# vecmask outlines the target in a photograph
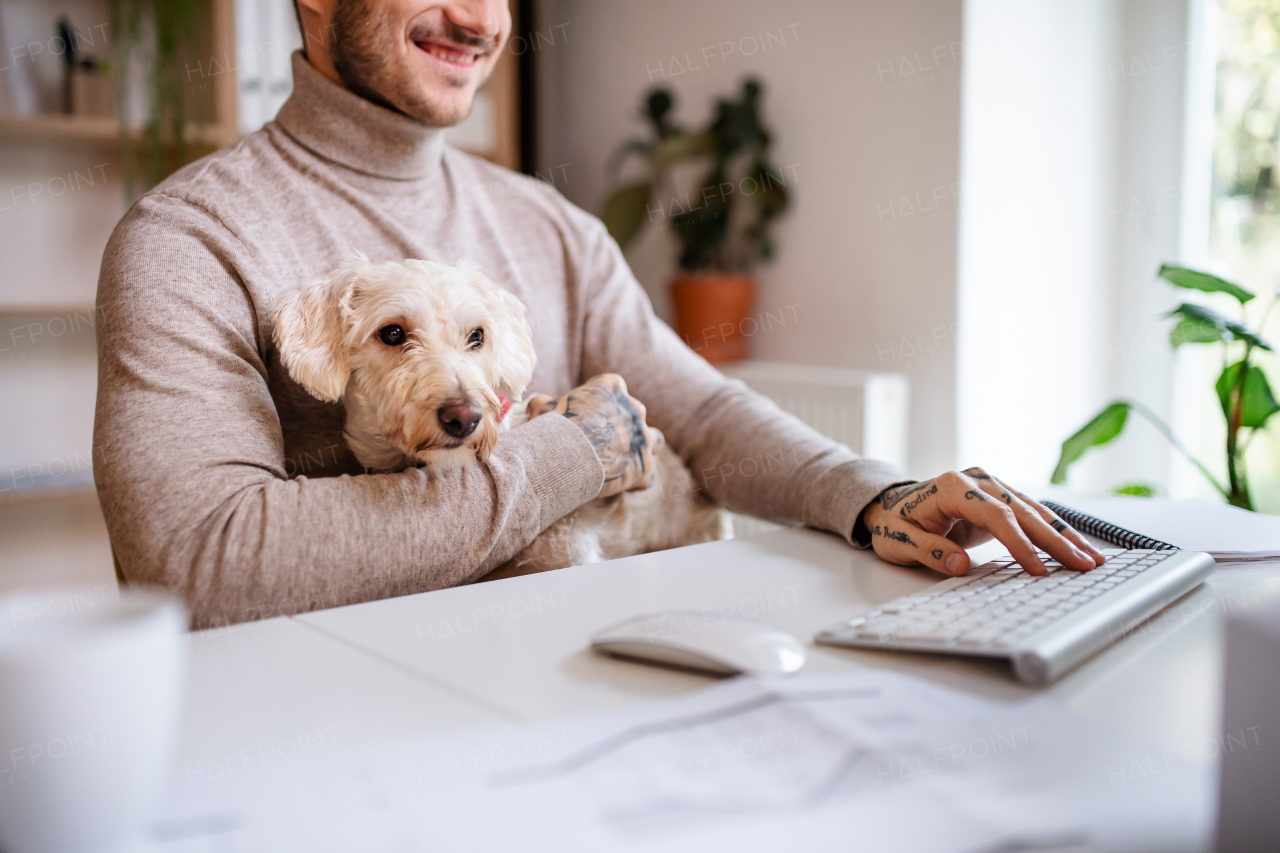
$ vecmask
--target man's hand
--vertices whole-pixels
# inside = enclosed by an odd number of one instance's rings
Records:
[[[889,488],[861,513],[860,519],[870,533],[872,545],[877,555],[889,562],[904,565],[920,564],[951,576],[965,575],[971,564],[965,549],[995,536],[1030,575],[1047,575],[1047,569],[1036,555],[1037,546],[1070,570],[1087,571],[1104,563],[1103,555],[1043,506],[977,467],[960,472],[951,471],[931,480]]]
[[[544,414],[557,413],[576,423],[590,441],[605,470],[605,479],[599,497],[606,497],[629,490],[644,489],[655,483],[657,475],[653,455],[665,442],[660,430],[646,426],[646,408],[637,400],[628,395],[625,381],[617,374],[603,374],[590,379],[558,400],[545,395],[535,395],[528,401],[527,410],[530,419]]]

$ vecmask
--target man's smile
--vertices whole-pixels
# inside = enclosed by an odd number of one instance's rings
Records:
[[[446,42],[425,41],[415,41],[415,45],[422,51],[448,67],[454,69],[463,70],[473,68],[486,53],[477,49]]]

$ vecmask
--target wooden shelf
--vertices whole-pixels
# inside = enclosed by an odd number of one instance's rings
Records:
[[[96,310],[95,304],[87,303],[69,303],[61,305],[47,304],[38,304],[26,305],[18,303],[0,303],[0,320],[23,317],[57,316],[75,313],[82,316],[87,315],[92,316]]]
[[[0,142],[25,142],[79,144],[118,145],[120,140],[119,123],[115,118],[76,116],[59,114],[40,114],[36,115],[0,115]],[[191,125],[188,130],[190,143],[220,147],[238,139],[239,134],[222,125]],[[141,129],[136,129],[131,134],[136,138],[141,137]]]
[[[34,489],[25,490],[15,493],[8,492],[0,493],[0,512],[34,506],[44,506],[73,503],[97,502],[97,492],[92,484],[71,486],[64,488]]]

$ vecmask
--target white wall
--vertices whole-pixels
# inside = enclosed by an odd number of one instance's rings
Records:
[[[0,394],[0,591],[33,584],[80,583],[115,585],[111,557],[101,513],[91,492],[92,428],[96,375],[93,304],[102,252],[113,227],[125,209],[118,148],[113,145],[0,141]],[[108,34],[108,4],[102,0],[76,0],[55,4],[26,0],[5,0],[0,6],[0,111],[21,113],[54,112],[61,110],[62,48],[53,25],[60,13],[68,12],[82,49],[103,56]],[[34,487],[77,494],[64,500],[33,494]]]
[[[1172,365],[1162,313],[1175,303],[1171,287],[1153,278],[1160,261],[1177,259],[1182,187],[1182,133],[1187,9],[1184,0],[969,0],[965,7],[966,72],[963,97],[960,254],[959,453],[961,464],[979,463],[1030,489],[1046,484],[1058,457],[1060,443],[1116,395],[1137,398],[1167,419],[1171,405]],[[1116,446],[1090,455],[1072,471],[1071,486],[1088,491],[1104,490],[1134,479],[1167,484],[1170,460],[1167,445],[1137,417]]]
[[[113,228],[126,210],[119,152],[112,146],[3,143],[0,149],[0,257],[4,257],[4,271],[0,278],[0,308],[8,310],[19,308],[58,309],[83,308],[93,305],[102,253]]]
[[[774,161],[794,176],[794,208],[777,231],[780,257],[760,271],[760,311],[779,312],[793,305],[796,321],[754,338],[754,356],[787,361],[905,372],[911,379],[909,470],[921,476],[952,466],[955,448],[954,346],[960,83],[960,0],[771,3],[764,0],[645,0],[546,0],[539,9],[541,92],[540,170],[577,204],[597,213],[607,190],[605,160],[620,141],[645,131],[637,110],[649,87],[664,82],[677,95],[679,120],[692,125],[706,121],[715,97],[735,94],[744,75],[758,74],[765,83],[765,116],[775,131]],[[655,227],[628,253],[633,268],[663,315],[670,318],[666,285],[673,271],[674,244]],[[743,55],[766,31],[774,34],[770,50]],[[673,74],[672,60],[699,69]]]
[[[1180,239],[1184,218],[1189,212],[1183,198],[1189,194],[1183,138],[1187,75],[1191,61],[1187,0],[1129,0],[1121,5],[1121,44],[1109,70],[1109,82],[1119,88],[1120,156],[1113,216],[1108,217],[1116,239],[1111,298],[1112,318],[1107,356],[1111,377],[1109,393],[1141,401],[1168,423],[1175,423],[1175,357],[1167,339],[1172,322],[1161,318],[1184,299],[1178,290],[1154,275],[1161,263],[1188,261]],[[1107,489],[1128,481],[1144,481],[1177,492],[1171,474],[1175,451],[1148,423],[1134,421],[1119,442],[1099,457],[1105,475],[1099,485]]]

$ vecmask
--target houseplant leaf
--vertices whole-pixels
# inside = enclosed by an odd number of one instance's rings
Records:
[[[1192,303],[1184,303],[1165,316],[1170,317],[1179,316],[1181,320],[1170,333],[1170,341],[1175,348],[1184,343],[1198,343],[1237,340],[1244,341],[1254,346],[1270,351],[1272,347],[1256,333],[1242,324],[1206,307]]]
[[[1177,324],[1170,332],[1170,343],[1175,349],[1184,344],[1220,342],[1224,339],[1224,329],[1216,325],[1198,322],[1183,318]]]
[[[1207,292],[1221,292],[1229,294],[1243,304],[1254,298],[1254,294],[1233,283],[1209,274],[1179,266],[1164,264],[1159,269],[1158,276],[1179,287]]]
[[[1241,426],[1252,428],[1262,427],[1270,416],[1280,409],[1280,404],[1276,400],[1262,369],[1256,365],[1249,365],[1244,381],[1242,392],[1242,413]],[[1226,368],[1220,376],[1215,386],[1225,416],[1230,420],[1230,393],[1238,382],[1243,362],[1238,362]]]
[[[703,204],[690,210],[672,212],[670,219],[671,227],[682,247],[678,262],[682,270],[698,270],[716,266],[715,259],[716,250],[723,243],[728,227],[728,209],[727,198],[716,192],[722,175],[716,169],[706,179],[699,197]]]
[[[1130,483],[1113,489],[1113,494],[1118,495],[1141,497],[1155,497],[1156,493],[1155,488],[1148,484],[1142,483]]]
[[[640,182],[623,186],[613,193],[606,203],[602,217],[609,233],[624,250],[644,224],[652,187],[649,182]]]
[[[649,156],[653,171],[660,173],[678,161],[710,154],[715,151],[716,141],[711,133],[683,133],[667,137],[654,145]]]
[[[1127,403],[1118,401],[1110,404],[1100,413],[1078,431],[1063,442],[1060,457],[1051,478],[1051,483],[1058,485],[1066,482],[1067,469],[1091,447],[1103,445],[1114,439],[1122,432],[1131,406]]]
[[[629,156],[636,155],[648,159],[653,146],[652,144],[641,140],[629,140],[619,145],[606,164],[606,173],[612,176],[617,176],[622,166]]]
[[[779,180],[780,173],[770,169],[768,162],[757,160],[749,177],[754,180],[756,188],[751,197],[758,207],[762,216],[766,219],[772,219],[778,217],[786,210],[789,200],[784,181]]]

